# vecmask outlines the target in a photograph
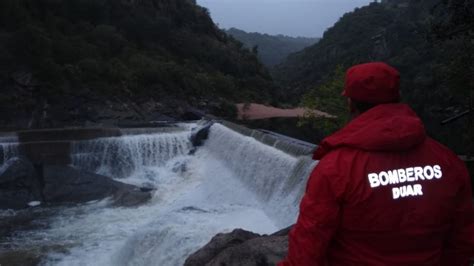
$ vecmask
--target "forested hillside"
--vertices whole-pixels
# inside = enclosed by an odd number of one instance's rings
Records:
[[[318,42],[320,38],[293,37],[282,35],[275,35],[263,34],[254,32],[250,33],[235,28],[231,28],[225,31],[243,44],[248,48],[255,52],[263,64],[270,67],[281,63],[291,54],[299,51]]]
[[[308,93],[313,96],[322,95],[331,95],[338,98],[342,88],[332,88],[339,93],[327,93],[328,85],[339,84],[333,80],[334,76],[340,76],[338,69],[345,69],[354,64],[370,61],[385,61],[399,69],[402,76],[402,95],[403,101],[410,103],[423,118],[430,134],[448,144],[460,153],[474,153],[474,126],[472,114],[447,125],[439,125],[443,120],[472,108],[473,104],[474,81],[473,24],[474,9],[472,1],[422,0],[418,1],[393,0],[374,3],[346,14],[331,28],[326,31],[321,41],[301,52],[291,55],[287,61],[276,68],[274,76],[285,88],[295,104],[301,101],[301,95]],[[313,102],[319,102],[318,108],[324,110],[325,101],[331,104],[335,100],[322,98]]]
[[[208,11],[190,0],[1,0],[0,5],[0,84],[2,91],[0,98],[0,126],[36,127],[57,126],[117,118],[126,113],[134,119],[158,112],[170,115],[174,110],[177,114],[186,106],[197,106],[207,109],[209,105],[225,111],[233,101],[270,101],[274,97],[271,78],[254,54],[216,27],[209,16]]]

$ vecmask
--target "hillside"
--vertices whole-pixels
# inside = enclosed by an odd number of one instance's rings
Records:
[[[317,83],[323,79],[339,65],[348,66],[360,62],[379,60],[388,61],[398,67],[405,65],[409,66],[413,62],[397,62],[397,58],[405,54],[412,53],[404,58],[414,59],[421,56],[426,60],[432,60],[432,48],[426,40],[424,35],[427,30],[427,26],[419,23],[428,17],[430,8],[435,0],[424,1],[413,1],[409,7],[399,7],[386,4],[374,3],[345,14],[336,24],[325,32],[321,41],[314,45],[300,52],[290,55],[284,63],[276,67],[275,75],[281,83],[303,91],[308,87]]]
[[[206,9],[196,5],[195,1],[186,0],[6,0],[0,2],[0,84],[2,91],[0,98],[0,127],[43,127],[100,123],[107,120],[159,120],[166,116],[178,116],[191,106],[231,115],[236,111],[229,107],[232,102],[252,101],[265,102],[272,100],[273,86],[270,76],[254,55],[215,26]]]
[[[291,54],[299,51],[318,42],[320,38],[293,37],[282,35],[272,35],[257,33],[256,32],[250,33],[234,28],[229,29],[225,32],[244,44],[246,48],[252,49],[256,46],[258,57],[264,65],[271,67],[281,63]]]
[[[440,126],[441,121],[470,108],[473,100],[472,75],[474,54],[472,43],[472,31],[466,30],[473,26],[465,24],[472,22],[472,5],[461,8],[450,1],[424,0],[418,1],[393,0],[370,4],[346,14],[331,28],[326,31],[321,41],[305,50],[291,55],[286,62],[276,67],[273,75],[284,87],[295,104],[301,100],[301,96],[309,92],[318,95],[317,85],[327,80],[340,66],[344,69],[354,64],[369,61],[385,61],[399,69],[402,75],[402,100],[411,104],[423,118],[430,134],[448,144],[460,153],[474,153],[473,125],[466,116],[447,126]],[[452,31],[450,36],[440,36]],[[448,2],[448,7],[442,4]],[[462,14],[468,19],[462,19]],[[463,23],[458,27],[456,23]],[[458,34],[463,30],[465,34]],[[317,106],[320,110],[326,111]]]

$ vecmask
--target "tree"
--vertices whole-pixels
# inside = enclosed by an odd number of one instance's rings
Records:
[[[474,2],[467,0],[441,0],[432,10],[433,19],[431,25],[431,38],[435,41],[438,46],[448,46],[453,48],[449,53],[448,67],[444,71],[445,80],[443,85],[449,88],[458,95],[460,95],[458,103],[462,108],[461,112],[467,109],[469,113],[465,112],[468,116],[465,123],[457,126],[463,127],[462,139],[467,151],[468,155],[474,155],[474,54]]]
[[[328,135],[343,127],[349,119],[349,114],[346,105],[345,98],[341,96],[344,85],[345,70],[343,66],[339,65],[327,79],[326,81],[310,90],[310,91],[303,96],[302,101],[302,105],[308,110],[300,121],[299,125],[302,126],[308,124],[314,125],[313,127],[321,129],[324,134]],[[329,118],[315,115],[314,110],[318,110],[326,112],[334,116]]]

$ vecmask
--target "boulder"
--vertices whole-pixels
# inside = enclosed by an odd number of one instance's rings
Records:
[[[135,206],[144,203],[150,199],[151,195],[150,191],[140,189],[139,187],[118,182],[108,177],[67,166],[61,165],[48,165],[43,167],[43,177],[44,185],[43,194],[46,202],[55,203],[82,203],[94,200],[99,200],[108,197],[112,197],[115,205],[124,206]]]
[[[19,266],[32,266],[41,265],[42,258],[41,255],[36,252],[20,250],[10,250],[6,249],[8,250],[2,251],[0,253],[0,265]]]
[[[12,158],[3,164],[0,168],[0,209],[19,209],[28,207],[28,203],[34,201],[42,201],[41,186],[36,170],[29,160],[22,158]]]
[[[223,266],[255,266],[274,265],[286,256],[288,247],[288,238],[287,236],[289,229],[284,229],[272,235],[260,235],[240,229],[237,229],[232,232],[225,234],[219,234],[212,238],[210,242],[202,248],[187,258],[184,266]]]
[[[288,236],[263,236],[249,240],[239,245],[233,247],[227,248],[206,265],[213,266],[219,266],[223,265],[230,266],[274,266],[286,256],[288,248]]]
[[[225,233],[218,234],[212,238],[210,242],[190,256],[186,259],[184,266],[192,266],[205,265],[211,261],[224,250],[230,247],[238,245],[250,239],[256,238],[260,235],[247,231],[240,229],[236,229],[230,233],[223,234]]]
[[[208,137],[210,128],[213,124],[213,122],[211,121],[207,121],[207,122],[193,131],[191,135],[191,141],[194,147],[198,147],[202,145],[205,139],[206,140]]]

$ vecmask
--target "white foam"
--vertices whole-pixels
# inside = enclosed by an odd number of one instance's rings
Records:
[[[243,186],[229,169],[204,149],[197,152],[195,156],[181,157],[181,161],[186,162],[187,171],[177,172],[155,167],[157,176],[161,175],[155,195],[150,203],[137,208],[100,208],[94,205],[86,207],[79,211],[57,219],[45,233],[59,239],[60,242],[75,241],[68,243],[77,246],[71,249],[69,254],[52,254],[46,264],[53,265],[181,265],[187,256],[206,243],[214,235],[221,232],[228,232],[236,228],[241,228],[260,233],[270,233],[278,230],[274,223],[264,212],[254,194]],[[122,181],[138,182],[141,176],[133,176]]]
[[[206,143],[205,148],[210,150],[215,156],[232,170],[236,178],[255,194],[263,205],[265,212],[275,220],[277,225],[282,228],[292,224],[296,221],[298,211],[297,207],[302,195],[308,175],[314,167],[316,163],[307,157],[294,157],[275,148],[264,144],[251,137],[244,136],[220,124],[213,125],[208,139]]]
[[[182,265],[186,257],[208,242],[215,234],[241,228],[261,234],[269,234],[291,224],[296,218],[297,206],[307,172],[311,164],[237,133],[220,125],[213,125],[207,142],[193,155],[188,155],[190,127],[181,132],[111,138],[78,143],[74,150],[77,156],[74,160],[74,166],[94,169],[100,173],[115,173],[121,182],[154,187],[153,197],[147,204],[133,208],[110,207],[107,200],[93,202],[59,211],[58,216],[48,222],[49,226],[46,230],[25,232],[16,238],[16,244],[23,248],[49,245],[64,246],[68,252],[51,252],[42,264],[49,265]],[[168,146],[168,148],[156,151],[157,147]],[[119,162],[121,170],[114,169]],[[175,146],[183,147],[175,150]]]
[[[41,205],[41,202],[39,201],[32,201],[28,203],[28,206],[32,207],[36,207]]]
[[[187,154],[192,146],[189,141],[190,131],[188,131],[173,133],[148,134],[103,138],[85,141],[78,141],[73,144],[72,160],[74,166],[85,169],[116,178],[123,178],[135,174],[134,171],[139,171],[144,167],[153,167],[162,166],[169,160],[177,156]]]

